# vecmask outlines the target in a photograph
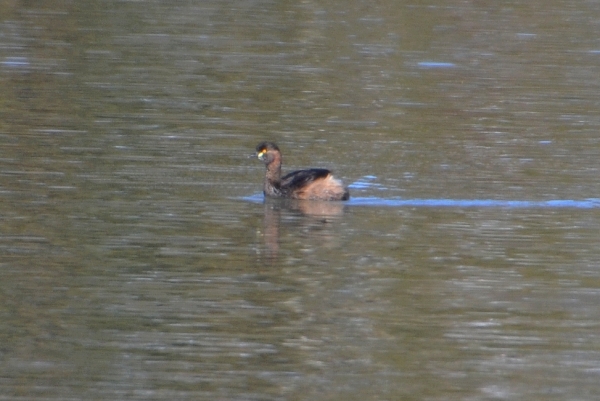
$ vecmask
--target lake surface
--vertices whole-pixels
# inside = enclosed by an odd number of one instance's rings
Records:
[[[0,11],[0,400],[597,400],[600,396],[600,43],[600,10],[595,2],[331,1],[201,1],[81,1],[4,2]],[[326,166],[352,188],[348,203],[262,201],[263,164],[248,157],[263,140],[276,141],[284,153],[284,170]]]

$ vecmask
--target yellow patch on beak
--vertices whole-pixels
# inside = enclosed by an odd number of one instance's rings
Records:
[[[266,152],[266,150],[261,150],[263,151],[260,151],[257,155],[258,158],[261,159],[262,159]]]

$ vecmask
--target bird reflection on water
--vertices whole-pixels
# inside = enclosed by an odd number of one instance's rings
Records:
[[[333,224],[344,214],[345,204],[341,202],[331,202],[264,198],[264,214],[262,240],[264,244],[265,255],[270,265],[278,261],[281,232],[282,226],[296,226],[296,231],[319,237],[321,244],[331,242],[334,238]]]

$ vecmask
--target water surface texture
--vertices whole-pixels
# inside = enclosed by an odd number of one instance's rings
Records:
[[[0,400],[600,400],[600,40],[600,9],[596,2],[548,1],[181,1],[4,1],[0,10]],[[264,201],[260,193],[265,166],[246,157],[264,140],[276,141],[284,153],[284,168],[329,167],[352,188],[348,203]]]

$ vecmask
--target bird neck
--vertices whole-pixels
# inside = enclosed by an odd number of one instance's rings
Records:
[[[271,196],[280,196],[281,174],[281,158],[278,157],[270,163],[266,165],[266,171],[264,183],[264,194]]]

